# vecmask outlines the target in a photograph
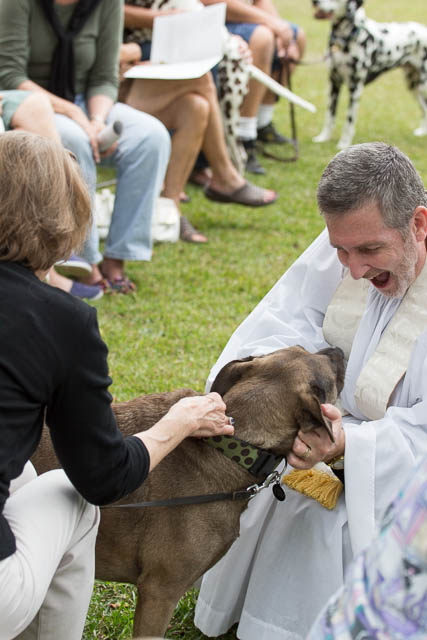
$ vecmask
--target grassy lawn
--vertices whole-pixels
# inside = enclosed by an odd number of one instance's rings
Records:
[[[315,189],[322,170],[335,153],[343,118],[347,92],[342,95],[336,134],[331,142],[319,145],[310,141],[320,130],[325,112],[327,68],[322,59],[327,43],[329,24],[313,20],[310,0],[276,0],[283,16],[301,25],[307,33],[308,46],[305,65],[298,69],[293,82],[293,91],[318,106],[315,115],[296,107],[296,116],[301,158],[294,164],[261,159],[269,174],[254,181],[263,186],[276,189],[281,196],[273,206],[254,210],[209,202],[198,188],[189,185],[187,190],[192,202],[183,206],[183,211],[199,229],[208,235],[209,242],[205,247],[181,243],[156,246],[151,263],[129,263],[128,275],[137,283],[137,295],[105,297],[96,304],[102,333],[110,349],[110,366],[113,382],[112,393],[117,400],[126,400],[141,394],[187,386],[202,390],[209,370],[232,332],[270,288],[282,273],[324,227],[316,208]],[[354,143],[381,140],[396,145],[411,157],[427,185],[427,138],[415,138],[411,132],[419,123],[420,113],[417,103],[407,90],[401,73],[397,70],[384,75],[366,89],[362,97]],[[135,600],[134,588],[127,585],[96,583],[84,638],[111,639],[130,638]],[[425,15],[425,0],[378,0],[367,4],[368,15],[378,20],[422,20]],[[191,640],[204,637],[192,624],[196,593],[191,591],[179,603],[167,637]],[[290,134],[288,103],[281,99],[276,111],[275,122],[280,132]],[[236,638],[232,632],[222,638]]]

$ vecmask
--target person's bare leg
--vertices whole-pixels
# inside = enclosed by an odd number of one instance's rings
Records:
[[[112,282],[119,280],[124,277],[124,260],[116,259],[112,258],[104,257],[102,263],[98,269],[100,277],[99,279],[106,278]]]
[[[54,267],[51,267],[48,273],[48,278],[47,280],[50,285],[58,288],[69,293],[73,284],[72,280],[61,275],[55,271]]]
[[[173,104],[175,100],[191,91],[202,95],[209,102],[209,117],[202,146],[212,171],[212,180],[210,184],[212,188],[225,194],[229,194],[244,185],[245,181],[235,168],[228,154],[215,85],[210,74],[207,74],[201,78],[194,80],[167,81],[157,80],[138,82],[133,83],[125,102],[134,108],[138,108],[157,117],[167,105]],[[265,190],[264,198],[266,203],[273,201],[276,197],[275,191]]]
[[[169,129],[173,129],[171,154],[168,169],[166,174],[163,195],[173,199],[178,205],[180,193],[183,189],[188,179],[202,144],[209,117],[209,104],[205,98],[195,93],[188,93],[175,102],[173,107],[169,107],[164,115],[160,113],[158,117]]]
[[[35,92],[30,94],[19,106],[16,110],[11,121],[11,127],[14,129],[21,129],[33,133],[48,137],[60,142],[60,138],[55,126],[54,116],[54,112],[48,96],[40,92]]]
[[[173,107],[169,107],[163,119],[162,114],[158,116],[169,129],[173,129],[170,160],[166,174],[164,188],[161,195],[173,199],[180,212],[181,194],[193,168],[200,149],[209,118],[209,104],[203,96],[193,93],[188,93],[175,102]],[[187,233],[182,237],[188,241],[202,243],[207,241],[207,237],[195,230],[194,232],[189,228]],[[170,126],[166,123],[170,121]]]
[[[232,162],[227,149],[220,110],[216,94],[216,89],[213,87],[210,97],[210,115],[202,148],[205,154],[212,171],[212,179],[209,184],[210,188],[224,194],[230,194],[244,185],[245,179],[238,172]],[[276,199],[277,195],[274,191],[265,189],[263,199],[266,204]]]

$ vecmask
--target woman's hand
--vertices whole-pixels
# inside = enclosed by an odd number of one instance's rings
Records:
[[[288,48],[290,44],[293,39],[293,32],[292,28],[288,22],[277,17],[273,17],[273,20],[270,26],[274,33],[276,37],[276,41],[278,53],[279,58],[284,57]]]
[[[77,105],[71,102],[70,101],[63,113],[78,124],[87,134],[91,146],[94,159],[97,164],[100,160],[100,155],[98,146],[97,135],[99,132],[99,124],[102,128],[106,125],[89,120],[85,112]]]
[[[199,438],[220,435],[233,435],[234,429],[229,419],[225,414],[226,406],[219,394],[214,392],[203,396],[196,396],[184,398],[171,407],[166,417],[172,419],[188,424],[189,435]]]
[[[323,404],[321,408],[323,415],[331,421],[331,427],[335,440],[334,444],[330,439],[326,429],[321,428],[303,433],[300,429],[294,441],[291,453],[287,457],[288,463],[297,469],[309,469],[319,462],[327,462],[336,457],[344,454],[345,446],[345,434],[342,424],[341,414],[338,408],[330,404]]]
[[[231,435],[235,432],[230,420],[225,414],[225,405],[218,393],[210,393],[204,396],[187,397],[180,400],[171,407],[165,416],[152,427],[146,431],[135,434],[136,437],[140,438],[147,448],[150,456],[150,471],[169,453],[188,436],[200,438],[218,435]]]
[[[240,36],[234,34],[230,37],[237,42],[239,54],[244,62],[249,65],[253,63],[252,53],[247,42]]]

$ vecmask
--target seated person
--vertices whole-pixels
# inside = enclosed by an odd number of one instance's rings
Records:
[[[246,181],[234,166],[227,150],[216,90],[210,72],[200,78],[187,80],[133,80],[127,93],[126,104],[159,118],[172,132],[172,149],[171,158],[165,180],[163,195],[173,199],[179,206],[179,198],[189,177],[200,149],[203,150],[212,172],[205,193],[207,197],[216,201],[236,203],[252,207],[269,205],[276,200],[277,195],[274,191],[262,189]],[[131,0],[125,2],[125,44],[122,49],[122,59],[131,62],[149,59],[151,31],[154,18],[160,13],[169,11],[167,3],[162,3],[162,10],[143,7]],[[181,236],[184,240],[196,242],[207,240],[182,219]]]
[[[91,274],[86,282],[111,292],[128,293],[136,289],[125,273],[125,260],[141,261],[150,260],[152,251],[151,223],[154,206],[162,186],[170,154],[170,139],[166,128],[155,118],[117,102],[119,49],[122,37],[122,5],[115,0],[92,1],[76,0],[41,1],[34,3],[30,0],[17,3],[12,0],[4,0],[0,6],[0,89],[20,89],[45,93],[49,98],[55,114],[55,122],[63,144],[76,155],[92,194],[96,185],[96,165],[101,159],[97,136],[107,125],[119,119],[123,125],[123,132],[118,141],[105,152],[105,160],[117,168],[117,186],[112,221],[105,243],[104,256],[100,254],[97,230],[94,222],[82,255],[92,266]]]
[[[54,113],[48,97],[40,92],[35,92],[13,90],[0,93],[0,114],[4,124],[5,131],[13,130],[23,130],[49,137],[56,141],[60,140],[54,121]],[[52,267],[48,274],[48,280],[50,284],[81,298],[95,300],[101,297],[103,292],[99,287],[87,285],[72,280],[61,275]]]
[[[367,547],[377,534],[384,511],[399,489],[402,480],[427,452],[427,248],[427,195],[422,181],[410,159],[397,149],[382,143],[366,143],[344,149],[330,161],[320,180],[317,192],[318,206],[328,226],[278,282],[232,336],[208,378],[210,384],[221,367],[231,360],[265,353],[298,344],[313,352],[330,345],[343,349],[348,363],[340,402],[344,415],[335,405],[322,405],[323,414],[331,421],[336,442],[332,443],[322,430],[298,434],[287,462],[293,469],[308,470],[318,463],[327,464],[344,476],[344,491],[331,511],[297,490],[286,489],[286,502],[277,502],[271,492],[261,493],[252,500],[240,523],[240,535],[228,552],[204,577],[196,610],[195,624],[210,637],[222,634],[233,624],[239,621],[238,637],[244,640],[304,639],[326,600],[342,586],[344,574],[353,557]]]
[[[295,64],[284,65],[283,60],[287,58],[297,61],[303,56],[306,44],[306,35],[300,27],[281,18],[272,0],[254,0],[250,3],[243,0],[226,0],[227,8],[226,25],[230,32],[243,38],[249,45],[255,65],[285,86],[288,86],[288,74],[293,72]],[[248,154],[246,169],[252,173],[265,174],[265,169],[260,165],[255,152],[256,138],[266,143],[272,142],[278,144],[284,143],[288,140],[277,132],[272,122],[275,103],[278,97],[255,79],[250,79],[249,88],[240,110],[241,116],[238,132]],[[213,4],[220,0],[201,0],[206,5]]]

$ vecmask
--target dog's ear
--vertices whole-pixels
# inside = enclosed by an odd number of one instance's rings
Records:
[[[231,361],[222,368],[217,375],[211,387],[210,391],[219,393],[222,397],[233,386],[235,385],[242,376],[246,368],[247,363],[253,361],[253,355],[245,358]]]
[[[363,4],[363,0],[349,0],[347,3],[346,15],[352,20],[353,19],[358,8],[359,9]]]
[[[324,416],[321,410],[321,406],[319,401],[314,395],[311,402],[299,407],[296,416],[301,432],[307,432],[319,428],[325,428],[331,441],[335,443],[335,441],[332,429],[332,423],[328,418]]]

